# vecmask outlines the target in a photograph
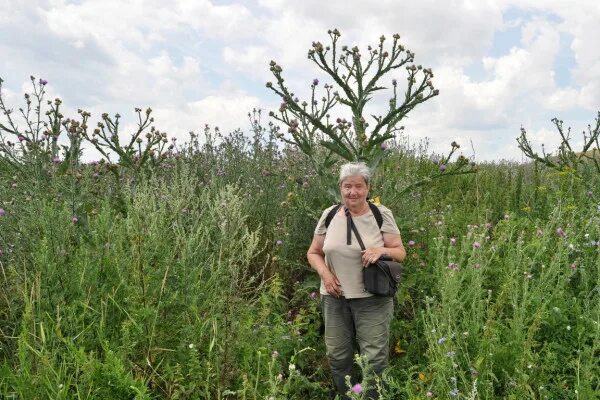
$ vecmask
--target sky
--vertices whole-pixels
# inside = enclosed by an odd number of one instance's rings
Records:
[[[400,43],[415,53],[415,63],[434,70],[433,85],[440,90],[440,95],[420,105],[404,119],[405,141],[414,144],[427,139],[431,151],[447,153],[453,140],[458,142],[464,155],[479,161],[524,159],[515,142],[523,125],[538,150],[543,142],[549,150],[558,143],[558,135],[550,120],[555,116],[571,126],[575,143],[582,143],[582,131],[593,122],[600,107],[600,55],[597,40],[600,35],[600,0],[444,0],[379,0],[375,2],[353,0],[305,1],[265,0],[68,0],[0,0],[0,77],[4,80],[2,96],[14,109],[23,105],[23,93],[30,89],[29,75],[47,80],[49,96],[62,98],[66,116],[76,117],[77,108],[92,112],[92,121],[97,121],[103,112],[122,114],[125,134],[133,129],[134,107],[152,107],[156,128],[184,141],[190,131],[201,132],[206,123],[227,133],[238,128],[249,132],[248,112],[255,108],[264,109],[263,122],[268,122],[268,111],[277,109],[281,100],[264,86],[272,77],[268,63],[274,59],[283,69],[287,84],[297,95],[306,96],[313,78],[332,84],[306,57],[312,41],[328,42],[327,30],[337,28],[341,33],[340,43],[365,49],[368,44],[377,44],[381,35],[401,34]],[[388,103],[389,91],[372,100],[373,111]],[[399,70],[383,79],[405,81],[407,71]]]

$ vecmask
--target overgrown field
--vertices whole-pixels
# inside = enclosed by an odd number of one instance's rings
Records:
[[[192,144],[157,167],[141,171],[105,163],[78,164],[68,160],[17,164],[0,159],[0,285],[0,398],[13,399],[327,399],[333,397],[319,321],[318,277],[309,267],[304,256],[320,211],[332,203],[331,184],[315,174],[303,154],[290,147],[278,148],[273,136],[246,137],[236,133],[204,145]],[[426,148],[408,148],[392,146],[378,168],[372,193],[394,212],[408,253],[392,326],[392,363],[385,376],[384,398],[391,399],[592,399],[600,397],[600,180],[591,170],[578,176],[568,170],[558,173],[536,164],[479,164],[477,173],[453,176],[434,175],[439,169]]]

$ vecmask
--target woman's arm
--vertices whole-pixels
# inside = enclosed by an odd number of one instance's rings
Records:
[[[325,237],[325,235],[314,235],[312,242],[307,253],[307,259],[312,268],[317,271],[324,284],[325,288],[330,295],[337,297],[342,296],[342,288],[336,276],[330,271],[325,262],[323,248]]]
[[[395,234],[384,232],[382,234],[384,243],[384,247],[376,247],[368,248],[362,252],[362,260],[364,267],[376,261],[380,257],[384,255],[391,257],[398,262],[402,262],[406,256],[406,252],[399,234]]]

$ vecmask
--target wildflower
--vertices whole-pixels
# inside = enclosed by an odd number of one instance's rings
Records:
[[[317,293],[313,291],[314,292],[311,292],[309,296],[311,300],[312,299],[315,299],[317,297]]]
[[[43,86],[45,86],[48,82],[47,80],[43,79],[39,79],[39,84]]]
[[[279,246],[283,244],[283,241],[281,240],[277,240],[276,243],[277,246]]]
[[[73,224],[76,224],[78,222],[78,218],[77,216],[73,216],[71,220]]]
[[[277,358],[279,354],[278,351],[273,351],[272,354],[272,358]]]
[[[453,351],[448,351],[446,355],[451,358],[455,356],[456,353]]]
[[[454,388],[456,389],[452,389],[449,393],[450,396],[453,397],[457,397],[459,393],[458,389]]]
[[[55,157],[52,159],[52,163],[55,164],[57,164],[61,162],[60,158],[59,157]]]
[[[441,345],[442,344],[446,341],[446,338],[444,337],[442,337],[438,339],[437,343]]]
[[[279,381],[283,380],[283,374],[279,373],[277,376],[277,380]]]
[[[480,265],[481,264],[477,263],[474,265],[474,269],[480,269]]]
[[[476,240],[473,244],[473,247],[477,249],[481,247],[481,244],[477,241]]]
[[[524,275],[526,279],[532,279],[533,277],[533,275],[529,272],[524,272]]]
[[[415,246],[416,243],[414,242],[416,241],[410,240],[408,243],[409,246],[411,247]]]
[[[566,328],[568,332],[569,331],[571,330],[571,326],[569,325],[568,324]]]
[[[429,391],[426,393],[426,397],[431,398],[433,397],[433,393],[430,391]]]
[[[382,142],[380,146],[381,150],[386,150],[388,147],[387,143],[383,142]]]
[[[317,86],[319,84],[319,80],[315,78],[314,80],[313,78],[313,83],[312,81],[313,86]]]
[[[295,364],[289,364],[289,370],[291,371],[295,371],[296,369],[296,368]]]
[[[359,382],[352,387],[352,392],[356,394],[358,394],[362,393],[362,386]]]
[[[492,228],[492,224],[490,223],[486,223],[485,226],[486,229],[488,229]]]
[[[441,226],[443,223],[443,221],[437,221],[436,224],[437,226]]]
[[[0,208],[0,217],[4,216],[6,212],[5,211],[3,208]]]
[[[556,230],[556,234],[559,236],[564,238],[568,236],[567,235],[565,231],[560,227],[559,226]]]
[[[537,229],[536,233],[538,236],[542,236],[544,232],[542,231],[544,230],[538,229]]]
[[[450,238],[450,245],[454,246],[455,244],[456,246],[456,238]]]
[[[397,86],[397,80],[396,79],[392,79],[392,84],[393,86]]]
[[[510,215],[509,214],[505,214],[504,217],[504,219],[509,219],[510,217]]]
[[[457,378],[453,376],[451,378],[450,376],[450,381],[454,384],[456,384],[457,380]]]
[[[440,172],[444,172],[447,168],[445,164],[441,164],[439,167]]]
[[[459,266],[455,263],[452,262],[448,264],[448,268],[454,271],[458,271],[459,270]]]
[[[191,342],[188,346],[189,349],[193,349],[194,348],[194,344],[192,343]]]

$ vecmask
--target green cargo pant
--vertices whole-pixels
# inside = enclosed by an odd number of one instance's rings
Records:
[[[328,358],[337,392],[345,398],[344,394],[348,391],[345,380],[346,376],[355,377],[354,368],[355,341],[357,342],[361,355],[366,357],[374,373],[378,375],[387,367],[389,356],[389,337],[390,325],[393,315],[393,298],[376,296],[354,299],[338,298],[328,295],[322,295],[322,306],[325,328],[325,339]],[[369,393],[370,398],[377,399],[376,395]]]

